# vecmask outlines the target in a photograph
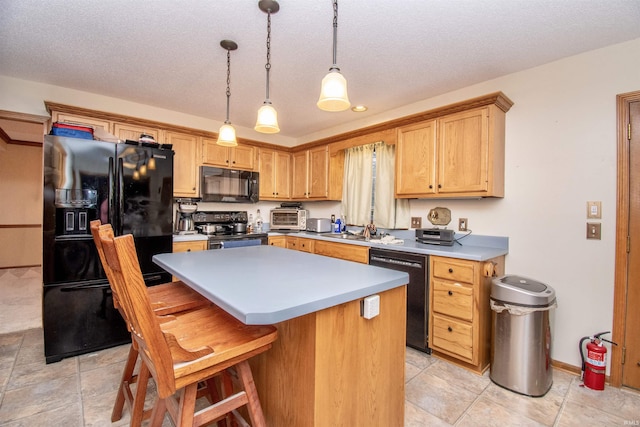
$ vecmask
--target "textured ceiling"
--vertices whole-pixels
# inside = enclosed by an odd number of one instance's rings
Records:
[[[333,9],[330,0],[280,0],[280,11],[272,16],[271,73],[270,97],[279,114],[281,135],[304,141],[306,135],[477,83],[579,53],[640,37],[640,0],[340,0],[339,5],[337,62],[348,81],[350,102],[369,106],[367,113],[320,111],[316,106],[321,80],[331,66]],[[216,1],[206,0],[0,0],[0,74],[119,98],[220,121],[225,119],[226,51],[219,46],[220,39],[233,39],[240,47],[231,54],[231,123],[253,129],[257,111],[265,98],[266,14],[259,10],[257,0]],[[247,136],[260,141],[261,134]]]

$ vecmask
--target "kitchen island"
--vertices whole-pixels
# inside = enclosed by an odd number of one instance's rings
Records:
[[[278,329],[278,339],[270,350],[254,358],[251,364],[267,423],[272,426],[403,425],[404,411],[404,387],[406,284],[409,280],[406,273],[270,246],[256,246],[235,249],[155,255],[155,262],[243,322],[249,324],[274,324]],[[364,298],[373,295],[380,296],[380,314],[368,320],[361,315],[361,305]]]

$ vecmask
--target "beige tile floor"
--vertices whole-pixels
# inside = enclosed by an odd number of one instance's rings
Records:
[[[119,379],[128,350],[127,345],[66,359],[50,365],[44,364],[43,333],[39,324],[33,321],[34,310],[33,297],[38,292],[28,291],[24,298],[12,288],[7,292],[6,282],[12,282],[14,288],[38,283],[39,269],[0,270],[0,317],[7,306],[13,315],[0,319],[13,325],[11,333],[0,330],[0,426],[23,427],[56,426],[117,426],[128,425],[128,412],[119,422],[111,424],[110,417]],[[560,371],[555,371],[553,388],[542,398],[530,398],[513,393],[493,384],[488,375],[478,376],[439,359],[408,348],[405,367],[406,387],[405,426],[640,426],[640,393],[631,390],[607,387],[603,392],[593,391],[580,386],[579,377]],[[26,325],[34,325],[31,329],[19,330]],[[165,426],[172,425],[165,419]]]

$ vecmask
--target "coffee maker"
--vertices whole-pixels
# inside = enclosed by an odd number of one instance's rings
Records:
[[[175,233],[183,235],[186,234],[196,234],[193,217],[193,213],[197,211],[197,203],[190,201],[178,201],[178,206],[176,211],[175,228]]]

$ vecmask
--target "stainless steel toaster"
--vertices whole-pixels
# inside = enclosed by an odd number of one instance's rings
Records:
[[[306,230],[309,231],[321,233],[328,232],[332,232],[332,227],[331,220],[327,218],[308,218],[307,221],[307,226]]]

